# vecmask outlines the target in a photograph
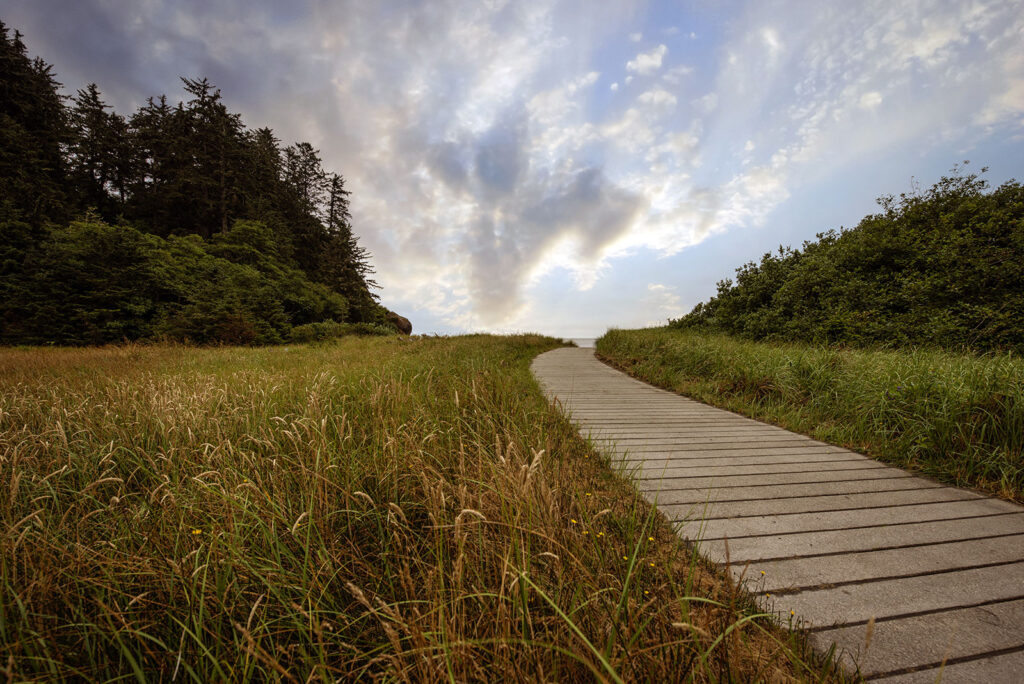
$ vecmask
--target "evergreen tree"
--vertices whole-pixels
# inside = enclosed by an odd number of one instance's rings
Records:
[[[234,188],[241,145],[241,123],[239,115],[229,113],[222,101],[220,91],[216,89],[205,78],[199,80],[183,79],[186,92],[193,96],[182,111],[187,121],[182,128],[185,134],[184,147],[190,154],[190,164],[183,170],[185,191],[193,197],[193,211],[189,221],[183,228],[209,238],[215,230],[226,233],[231,218],[237,216],[237,197]]]
[[[68,152],[68,164],[69,180],[78,191],[78,202],[82,210],[94,209],[107,220],[113,219],[120,211],[120,205],[124,198],[123,182],[120,176],[124,171],[122,164],[126,127],[122,118],[115,114],[106,111],[109,107],[103,102],[96,84],[92,84],[77,92],[70,114],[72,133],[72,139]],[[111,195],[117,190],[117,202]]]
[[[328,237],[323,252],[320,276],[322,282],[343,295],[351,302],[353,318],[361,322],[377,322],[382,312],[373,289],[379,286],[371,278],[373,271],[367,251],[360,246],[352,230],[348,198],[350,193],[345,189],[343,177],[335,173],[330,175],[328,183],[328,198],[327,223]]]
[[[382,322],[384,310],[377,301],[369,258],[353,234],[344,179],[325,170],[318,151],[306,142],[283,147],[270,128],[246,129],[239,115],[228,111],[219,91],[207,79],[182,79],[187,99],[172,106],[165,96],[151,99],[127,119],[109,109],[95,83],[79,90],[67,108],[49,64],[29,58],[20,35],[0,24],[0,342],[85,344],[164,336],[201,342],[264,343],[287,339],[293,326],[325,325],[324,331],[347,322]]]
[[[21,216],[37,226],[47,220],[60,220],[66,217],[65,196],[65,170],[63,151],[68,139],[65,109],[59,91],[60,85],[53,76],[52,67],[40,59],[30,60],[21,33],[16,31],[12,38],[4,24],[0,21],[0,201],[3,214],[10,217]]]
[[[283,161],[284,187],[281,199],[281,207],[284,218],[290,226],[294,258],[299,266],[308,273],[315,274],[320,270],[320,259],[327,240],[327,232],[321,220],[326,190],[326,175],[318,151],[308,143],[301,142],[285,148]]]

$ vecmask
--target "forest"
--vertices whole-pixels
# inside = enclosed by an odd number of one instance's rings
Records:
[[[38,57],[30,58],[21,34],[0,23],[0,344],[86,345],[139,340],[185,341],[194,343],[265,344],[316,338],[348,332],[377,333],[388,331],[387,311],[378,301],[370,257],[354,235],[344,177],[324,168],[318,150],[305,141],[284,146],[270,128],[249,128],[226,106],[219,90],[207,80],[183,78],[184,99],[174,104],[165,96],[152,97],[129,117],[113,112],[94,83],[67,97],[51,66]]]
[[[1024,188],[1013,179],[992,190],[986,180],[958,165],[930,188],[878,199],[882,212],[865,217],[855,228],[826,231],[797,249],[783,247],[737,269],[735,278],[719,281],[716,296],[697,305],[687,316],[669,322],[671,327],[722,332],[753,340],[781,340],[832,344],[935,347],[981,351],[1024,351]]]

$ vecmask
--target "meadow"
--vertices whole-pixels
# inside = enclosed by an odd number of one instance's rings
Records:
[[[528,370],[531,357],[560,343],[548,338],[471,336],[458,338],[346,338],[326,344],[263,348],[194,348],[164,344],[92,348],[9,348],[0,352],[0,673],[10,680],[312,681],[366,678],[393,681],[831,681],[843,675],[807,651],[802,638],[760,614],[723,574],[705,564],[541,395]]]
[[[597,352],[603,359],[646,381],[711,404],[796,431],[956,485],[975,488],[1009,500],[1024,501],[1024,361],[1011,353],[967,353],[922,349],[854,349],[796,343],[774,343],[743,340],[723,334],[665,328],[611,331],[597,341]]]

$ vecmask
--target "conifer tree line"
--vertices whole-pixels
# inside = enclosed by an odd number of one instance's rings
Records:
[[[306,142],[284,145],[269,128],[250,129],[225,106],[220,91],[206,79],[182,79],[184,96],[174,104],[166,96],[154,97],[128,117],[111,110],[95,83],[65,97],[50,64],[29,56],[21,34],[0,24],[0,343],[87,344],[161,338],[198,342],[269,343],[348,330],[385,330],[387,311],[379,304],[369,256],[354,236],[344,177],[324,169],[318,150]]]

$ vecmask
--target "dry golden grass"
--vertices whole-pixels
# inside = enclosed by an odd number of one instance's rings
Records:
[[[252,349],[194,349],[167,345],[94,349],[9,349],[0,354],[0,668],[10,680],[329,680],[365,678],[407,681],[525,680],[536,681],[816,681],[833,677],[827,665],[809,664],[798,639],[754,614],[744,597],[685,548],[666,523],[545,402],[527,371],[530,358],[557,343],[537,336],[472,337],[443,339],[345,339],[332,345]]]

